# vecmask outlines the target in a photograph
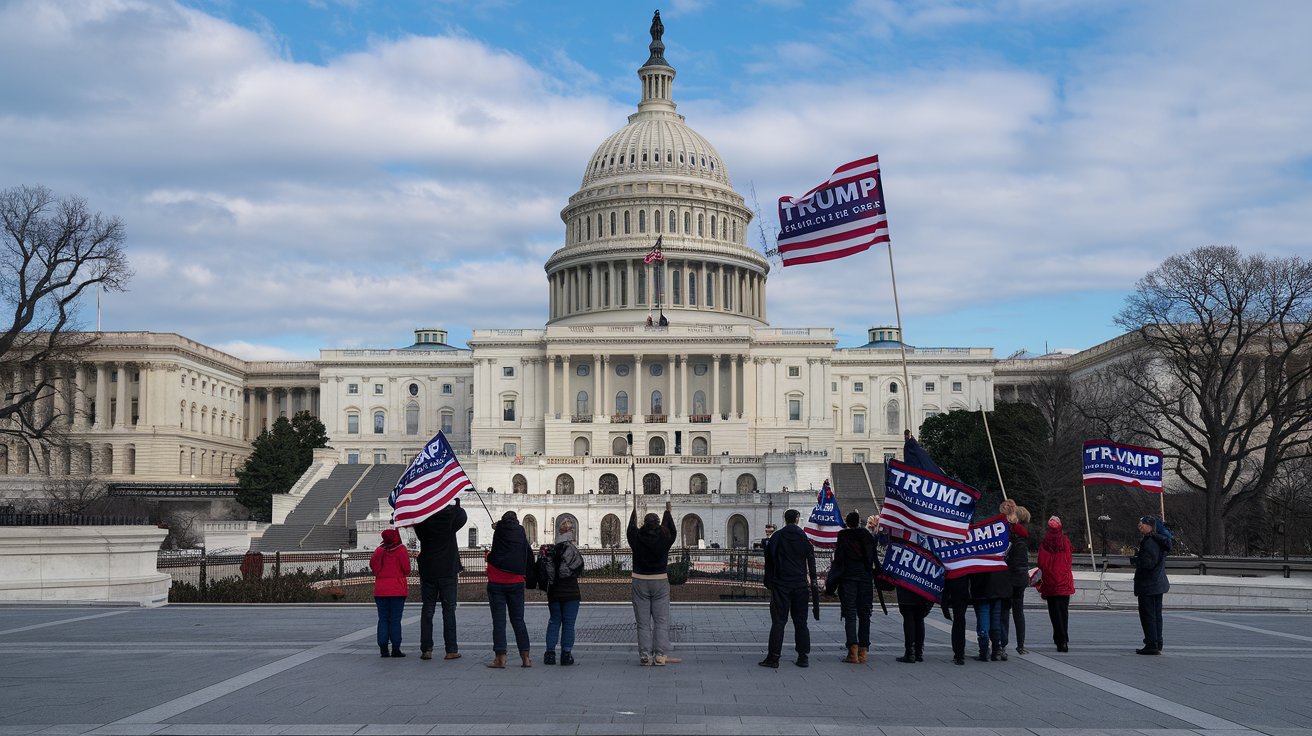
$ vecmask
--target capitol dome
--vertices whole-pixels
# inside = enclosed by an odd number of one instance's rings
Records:
[[[550,324],[632,324],[654,314],[688,323],[765,325],[765,283],[770,264],[747,243],[752,214],[732,185],[727,167],[712,144],[686,124],[673,99],[674,69],[664,57],[663,28],[658,11],[652,22],[650,56],[638,71],[642,92],[638,107],[625,126],[602,141],[585,165],[581,185],[560,215],[566,227],[565,245],[548,258],[546,269],[550,286]],[[646,262],[659,241],[662,260]]]

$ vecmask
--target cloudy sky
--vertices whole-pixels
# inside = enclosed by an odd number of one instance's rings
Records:
[[[639,92],[635,70],[646,58],[651,4],[336,0],[0,0],[0,187],[40,183],[125,219],[134,274],[128,291],[105,299],[104,329],[172,331],[249,358],[314,357],[320,347],[406,346],[416,326],[446,326],[459,345],[474,327],[541,327],[548,302],[542,263],[564,240],[559,211],[578,186],[591,151],[633,111]],[[840,162],[880,153],[907,341],[916,345],[988,345],[1004,356],[1017,349],[1084,348],[1116,335],[1112,319],[1133,282],[1168,255],[1212,242],[1275,254],[1310,253],[1312,225],[1312,2],[1154,2],[1091,0],[732,2],[679,0],[662,9],[680,113],[718,147],[739,191],[769,213],[774,198],[811,189]],[[769,278],[769,314],[777,326],[836,326],[843,346],[864,343],[864,328],[894,318],[883,250],[832,264],[775,269]]]

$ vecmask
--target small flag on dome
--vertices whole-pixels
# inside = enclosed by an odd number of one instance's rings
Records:
[[[663,236],[658,236],[657,240],[652,250],[645,256],[644,261],[645,264],[650,264],[656,261],[664,261],[664,256],[661,249]]]
[[[813,546],[826,549],[835,547],[838,533],[843,527],[842,519],[832,490],[829,481],[825,480],[818,495],[817,502],[805,526],[805,532]]]

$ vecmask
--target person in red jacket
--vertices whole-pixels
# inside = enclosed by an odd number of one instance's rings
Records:
[[[377,640],[382,657],[402,657],[407,656],[399,649],[402,638],[401,622],[404,606],[408,593],[408,576],[412,570],[409,549],[402,543],[399,531],[389,527],[381,532],[383,544],[373,551],[370,561],[370,567],[375,577],[374,595],[378,613]]]
[[[1072,548],[1069,540],[1063,531],[1061,520],[1053,515],[1047,522],[1048,529],[1040,545],[1038,559],[1041,576],[1038,588],[1041,596],[1046,601],[1052,626],[1053,638],[1058,652],[1067,652],[1069,643],[1068,629],[1069,601],[1075,590],[1072,568]]]

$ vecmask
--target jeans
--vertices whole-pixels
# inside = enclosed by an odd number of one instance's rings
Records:
[[[643,658],[652,655],[666,655],[670,648],[669,630],[670,624],[670,588],[668,579],[651,580],[634,578],[632,582],[632,596],[638,640],[639,653]]]
[[[808,587],[782,588],[777,586],[771,589],[770,611],[772,623],[769,635],[768,648],[768,656],[776,659],[781,656],[784,630],[791,615],[795,634],[795,650],[800,655],[808,655],[810,650],[810,638],[807,620],[810,591]]]
[[[839,590],[842,614],[845,624],[846,646],[856,646],[868,648],[870,644],[870,625],[873,608],[874,592],[873,581],[869,578],[842,580]]]
[[[1002,626],[1001,618],[1002,604],[1002,599],[991,599],[985,602],[978,602],[974,604],[977,627],[977,635],[981,652],[987,652],[990,642],[997,646],[1001,646]]]
[[[1052,627],[1054,644],[1060,647],[1066,647],[1069,643],[1068,628],[1070,596],[1054,596],[1046,599],[1049,614]]]
[[[933,605],[925,602],[925,604],[899,604],[898,608],[903,620],[904,646],[907,652],[916,653],[923,652],[925,637],[925,619]]]
[[[1002,637],[1001,642],[1004,649],[1010,642],[1010,620],[1014,616],[1017,647],[1023,647],[1025,642],[1026,627],[1024,613],[1024,597],[1028,586],[1012,586],[1012,597],[1008,599],[1003,599],[1001,619],[1002,623]]]
[[[378,614],[377,635],[377,642],[380,647],[386,647],[390,643],[393,648],[399,648],[402,638],[401,622],[406,596],[389,596],[379,597],[375,596],[375,600]]]
[[[437,605],[440,601],[442,609],[442,624],[445,649],[447,653],[458,653],[456,619],[455,611],[457,603],[458,579],[452,576],[421,581],[421,592],[422,604],[420,625],[421,643],[421,650],[431,652],[434,646],[433,635],[433,619]]]
[[[1163,648],[1163,625],[1162,621],[1163,605],[1163,594],[1143,595],[1138,597],[1138,608],[1141,624],[1143,630],[1145,647],[1154,648],[1159,650]]]
[[[487,583],[487,591],[493,626],[493,645],[495,654],[502,655],[507,654],[506,620],[508,612],[515,635],[518,650],[525,653],[531,648],[524,617],[525,587],[523,583],[508,584],[504,583]]]
[[[966,632],[966,620],[965,616],[969,606],[966,601],[959,601],[951,604],[950,609],[952,613],[952,624],[951,639],[954,658],[964,658],[964,652]]]
[[[571,652],[575,638],[575,624],[581,601],[577,599],[562,601],[548,601],[549,619],[546,631],[546,649],[550,651],[554,650],[559,640],[562,652]]]

